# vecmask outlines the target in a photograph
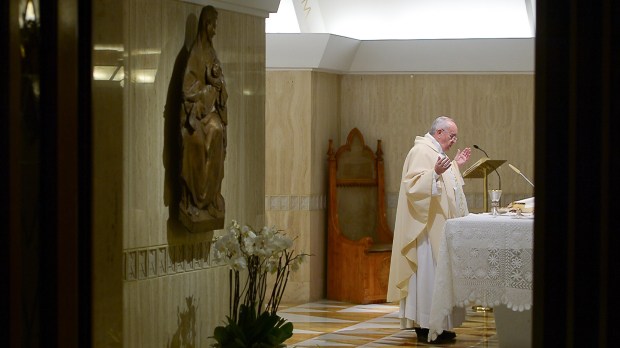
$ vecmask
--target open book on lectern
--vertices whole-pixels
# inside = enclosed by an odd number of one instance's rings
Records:
[[[504,163],[507,161],[505,160],[494,160],[487,157],[484,157],[480,159],[462,173],[463,178],[483,178],[491,172],[495,170]]]

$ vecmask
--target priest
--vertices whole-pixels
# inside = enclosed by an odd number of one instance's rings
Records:
[[[440,116],[435,119],[425,136],[417,136],[404,162],[396,214],[387,301],[400,303],[399,315],[402,329],[415,329],[418,341],[428,342],[428,331],[435,276],[436,259],[439,254],[439,247],[447,219],[465,216],[468,212],[467,204],[463,190],[464,181],[459,168],[469,160],[471,152],[469,147],[457,151],[455,157],[451,160],[446,153],[458,140],[458,128],[452,117]],[[443,331],[432,343],[438,344],[455,340],[456,334],[450,330],[464,321],[465,310],[461,308],[455,310],[446,320]]]

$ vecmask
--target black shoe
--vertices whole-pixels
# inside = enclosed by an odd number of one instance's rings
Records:
[[[442,344],[451,343],[455,341],[456,333],[452,331],[445,330],[434,340],[429,342],[428,339],[429,328],[414,328],[416,333],[417,339],[418,342],[427,343],[438,344]]]
[[[444,330],[436,339],[430,342],[430,343],[437,344],[442,344],[451,343],[455,341],[456,333],[451,331]]]
[[[418,342],[427,342],[429,330],[428,328],[422,328],[416,327],[415,330]]]

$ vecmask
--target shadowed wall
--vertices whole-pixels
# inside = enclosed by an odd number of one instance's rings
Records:
[[[180,97],[179,83],[187,56],[187,50],[196,33],[197,19],[202,6],[180,1],[150,0],[108,1],[94,5],[93,66],[111,65],[120,69],[115,78],[93,80],[94,157],[94,339],[97,345],[133,347],[155,347],[206,346],[215,326],[221,324],[228,312],[228,268],[212,260],[211,239],[222,231],[190,233],[176,220],[178,192],[174,184],[178,181],[178,101]],[[226,201],[225,226],[233,219],[257,226],[264,224],[264,186],[255,184],[264,182],[264,129],[265,51],[264,18],[218,9],[217,31],[213,40],[228,87],[228,142],[222,191]]]

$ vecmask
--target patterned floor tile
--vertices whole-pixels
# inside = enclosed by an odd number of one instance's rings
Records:
[[[398,305],[390,303],[382,304],[360,305],[328,300],[298,305],[282,305],[278,314],[294,324],[293,337],[286,341],[288,347],[362,347],[366,348],[383,347],[441,347],[462,348],[467,347],[498,348],[494,317],[492,311],[477,311],[472,308],[467,309],[466,320],[461,326],[455,329],[457,336],[455,341],[447,344],[437,345],[424,342],[418,342],[415,332],[411,330],[401,330],[398,315]]]

